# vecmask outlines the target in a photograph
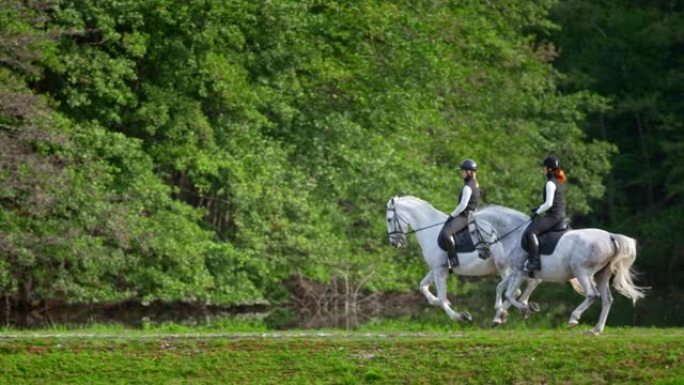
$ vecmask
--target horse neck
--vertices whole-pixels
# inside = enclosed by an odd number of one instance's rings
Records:
[[[500,209],[497,207],[487,207],[484,209],[477,212],[477,217],[483,219],[491,224],[500,234],[502,231],[506,232],[511,230],[525,222],[526,217],[512,210],[511,211]]]
[[[404,218],[415,232],[416,239],[422,249],[427,250],[436,244],[436,240],[442,225],[445,222],[447,215],[435,209],[428,204],[418,201],[407,201],[397,205],[397,213]]]
[[[437,223],[444,222],[446,215],[442,213],[430,206],[416,201],[406,201],[397,206],[398,211],[397,212],[402,218],[406,220],[412,229],[417,230],[433,225]]]
[[[497,207],[487,207],[476,214],[476,218],[482,218],[493,226],[499,237],[505,237],[501,240],[508,252],[520,245],[520,239],[527,226],[527,217],[523,214],[511,209],[509,210]]]

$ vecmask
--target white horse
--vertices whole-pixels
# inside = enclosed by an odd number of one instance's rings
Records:
[[[387,225],[390,243],[398,247],[405,247],[407,243],[407,234],[414,233],[421,248],[424,259],[430,270],[420,283],[420,289],[431,305],[440,307],[454,320],[472,321],[472,316],[466,311],[457,313],[452,310],[446,295],[448,274],[447,255],[438,245],[437,239],[442,226],[448,216],[425,201],[412,196],[392,197],[387,204]],[[485,222],[492,226],[494,241],[489,245],[491,258],[481,259],[477,250],[469,253],[458,253],[459,265],[452,269],[455,274],[469,276],[482,276],[498,274],[504,279],[509,276],[513,269],[507,254],[507,248],[513,248],[515,244],[519,244],[520,237],[506,236],[505,232],[510,233],[516,226],[521,229],[527,220],[527,216],[513,210],[495,206],[490,206],[475,213],[475,220],[479,223]],[[541,280],[529,279],[528,286],[518,301],[534,311],[539,307],[533,303],[527,304],[528,297]],[[510,305],[507,301],[502,301],[502,290],[497,290],[495,309],[505,309]],[[494,321],[495,325],[505,322],[506,313],[498,313]],[[429,287],[434,282],[437,289],[437,298],[430,292]],[[516,289],[513,294],[520,293]]]
[[[557,282],[570,281],[576,291],[585,296],[585,300],[572,312],[568,326],[573,327],[577,325],[582,314],[599,296],[602,301],[602,307],[598,322],[590,332],[596,335],[602,333],[613,299],[609,286],[610,280],[613,275],[613,287],[622,294],[631,299],[634,303],[645,295],[643,289],[634,284],[632,266],[636,258],[636,240],[624,235],[611,233],[598,229],[570,230],[562,236],[552,254],[540,256],[542,263],[542,270],[533,272],[536,279]],[[526,314],[530,309],[529,305],[516,299],[516,295],[522,282],[528,279],[529,273],[522,270],[527,254],[519,244],[525,228],[520,227],[510,236],[518,241],[513,248],[507,249],[514,271],[508,276],[503,278],[497,289],[497,297],[506,289],[506,298],[516,307]],[[497,317],[506,319],[507,311],[501,303],[497,303]]]

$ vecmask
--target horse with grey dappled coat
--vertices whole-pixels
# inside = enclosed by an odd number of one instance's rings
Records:
[[[637,253],[636,240],[625,235],[612,233],[600,229],[591,228],[567,231],[563,234],[552,253],[547,255],[541,255],[541,270],[531,273],[536,279],[557,282],[570,281],[577,292],[584,295],[585,299],[572,313],[567,326],[572,327],[577,325],[583,312],[597,299],[601,298],[602,306],[598,321],[591,331],[592,334],[597,335],[603,332],[607,318],[613,299],[610,288],[611,277],[613,288],[635,303],[644,296],[644,289],[634,284],[634,272],[632,268]],[[516,295],[523,281],[529,280],[529,273],[522,268],[528,255],[518,241],[516,248],[507,249],[509,260],[514,268],[512,273],[503,279],[497,287],[497,296],[505,290],[505,296],[511,304],[525,313],[530,310],[530,306],[516,299]],[[497,317],[506,317],[507,309],[497,303]],[[512,233],[513,237],[519,240],[522,236],[524,228]]]
[[[414,233],[419,244],[425,261],[430,270],[420,283],[420,289],[431,305],[441,307],[452,320],[472,321],[472,317],[466,310],[459,313],[453,311],[447,298],[447,278],[449,274],[446,252],[439,247],[437,240],[441,228],[448,216],[424,200],[410,196],[392,197],[386,205],[388,235],[390,243],[398,247],[406,247],[407,234]],[[484,259],[480,258],[478,250],[466,253],[458,253],[459,265],[452,268],[455,274],[467,276],[483,276],[499,274],[503,282],[514,269],[508,256],[508,250],[514,248],[520,241],[520,236],[504,234],[518,228],[524,230],[523,225],[528,222],[527,217],[514,210],[498,206],[489,206],[475,212],[474,219],[481,226],[491,226],[491,239],[487,240],[491,257]],[[527,302],[530,294],[539,283],[539,279],[529,278],[526,290],[515,300],[533,310],[539,309],[537,304]],[[510,303],[502,299],[502,290],[496,290],[495,309],[507,309]],[[493,321],[496,325],[506,322],[507,312],[498,313]],[[434,281],[437,291],[436,297],[430,292],[429,287]],[[516,289],[513,294],[517,297],[520,291]]]

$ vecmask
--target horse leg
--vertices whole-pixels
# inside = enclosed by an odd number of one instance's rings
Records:
[[[495,316],[493,320],[493,326],[498,326],[506,322],[508,315],[507,308],[510,307],[510,302],[502,300],[503,294],[509,283],[510,279],[510,275],[506,277],[502,277],[502,279],[497,285],[496,289],[496,293],[495,306],[496,312]]]
[[[507,297],[507,295],[503,295],[501,299],[502,300],[502,304],[501,308],[505,310],[509,309],[511,305],[511,304]],[[520,297],[522,291],[518,288],[513,295],[513,297],[518,298]],[[506,286],[504,283],[503,288],[504,294],[505,292]],[[498,289],[498,284],[497,287]]]
[[[432,271],[429,271],[425,277],[422,280],[420,284],[420,290],[426,298],[430,305],[436,306],[440,306],[442,304],[437,297],[436,297],[430,292],[429,287],[434,280]]]
[[[534,291],[539,285],[543,280],[536,278],[528,278],[526,287],[519,299],[520,302],[526,305],[528,305],[531,311],[536,312],[540,310],[539,305],[535,302],[528,302],[531,295]]]
[[[437,296],[441,307],[451,319],[456,320],[471,321],[472,319],[469,313],[465,311],[458,313],[454,312],[451,308],[447,296],[447,283],[448,273],[447,269],[441,267],[432,270],[434,280],[437,290]]]
[[[492,322],[495,327],[505,323],[508,318],[508,308],[512,305],[504,295],[507,288],[510,284],[511,276],[508,258],[501,244],[495,244],[499,247],[494,254],[494,258],[497,269],[501,276],[501,281],[497,284],[496,291],[495,309],[496,311],[495,316]],[[521,291],[517,289],[514,294],[516,298],[520,295]],[[496,251],[493,248],[492,251]]]
[[[511,303],[508,298],[508,296],[505,296],[506,298],[502,295],[510,281],[510,276],[502,281],[497,285],[497,297],[495,306],[496,312],[495,317],[493,321],[493,326],[499,326],[502,324],[507,322],[508,316],[508,310],[512,304]],[[539,308],[537,304],[533,302],[531,305],[529,310],[538,311]],[[522,291],[518,288],[513,294],[513,298],[518,298]],[[524,305],[527,306],[526,302],[519,302]]]
[[[506,297],[510,304],[514,306],[525,313],[530,310],[527,305],[519,302],[516,296],[518,295],[520,287],[525,278],[522,271],[514,271],[509,278],[509,282],[508,287],[506,291]]]
[[[518,288],[512,296],[507,295],[507,300],[499,307],[497,307],[497,312],[494,321],[494,326],[497,326],[505,322],[508,315],[507,309],[512,304],[509,298],[517,298],[517,302],[523,306],[524,319],[527,319],[530,311],[536,312],[539,311],[539,306],[535,301],[528,304],[528,300],[532,293],[539,285],[543,281],[540,279],[532,279],[526,278],[527,284],[521,295]],[[501,285],[505,285],[504,280],[497,285],[497,296]],[[520,283],[521,286],[525,278],[523,278]]]
[[[597,276],[597,285],[602,301],[602,307],[599,320],[591,332],[595,335],[598,335],[602,333],[604,329],[608,314],[610,310],[613,300],[609,284],[612,273],[609,267],[605,267]]]
[[[592,281],[590,272],[583,271],[576,275],[576,277],[583,289],[585,294],[585,299],[572,313],[568,325],[571,328],[577,325],[582,314],[595,300],[598,296],[597,292]]]

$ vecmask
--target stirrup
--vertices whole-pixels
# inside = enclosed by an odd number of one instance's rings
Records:
[[[530,261],[532,260],[528,258],[525,262],[523,268],[524,271],[532,273],[533,272],[537,270],[541,270],[541,267],[539,262],[537,262],[534,269],[528,266],[534,262]]]
[[[458,259],[457,255],[453,260],[449,257],[447,257],[447,262],[450,269],[454,267],[455,267],[459,266],[460,262]]]
[[[448,269],[449,273],[453,273],[453,269],[459,265],[460,264],[457,255],[454,259],[456,264],[452,264],[452,260],[447,254],[447,263],[446,265]]]
[[[534,270],[532,269],[530,269],[529,266],[531,262],[530,263],[530,259],[527,259],[524,264],[523,266],[523,270],[527,272],[530,272]]]
[[[532,279],[536,278],[535,277],[535,269],[530,269],[529,266],[530,260],[528,259],[525,263],[522,270],[526,272],[528,277]]]

